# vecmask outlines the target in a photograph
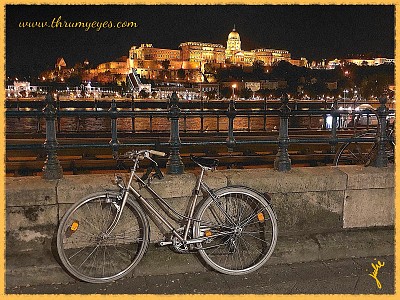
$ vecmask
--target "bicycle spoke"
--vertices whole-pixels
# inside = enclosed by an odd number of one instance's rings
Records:
[[[268,241],[265,239],[263,239],[252,234],[247,234],[250,236],[259,241],[263,244],[264,244],[268,245]]]
[[[254,248],[254,251],[258,252],[259,255],[262,255],[263,253],[263,252],[256,248],[252,247],[253,250]],[[241,237],[242,240],[250,246],[251,246],[250,243],[246,240],[242,238]],[[249,249],[248,246],[247,248]]]
[[[81,267],[91,256],[95,251],[96,253],[97,248],[98,250],[99,245],[96,245],[96,246],[92,251],[87,257],[80,265],[79,267]]]
[[[254,210],[251,215],[248,216],[242,224],[240,224],[240,227],[244,227],[248,225],[249,225],[249,223],[253,218],[257,218],[258,214],[263,213],[263,208],[259,208],[259,210]],[[257,220],[259,221],[258,218]],[[264,213],[263,215],[265,215]],[[264,219],[265,221],[265,218]]]

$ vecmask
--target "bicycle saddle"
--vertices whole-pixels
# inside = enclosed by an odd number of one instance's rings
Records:
[[[195,155],[190,155],[191,160],[198,165],[202,167],[214,168],[217,167],[219,161],[216,159],[211,159],[199,157],[193,156]]]

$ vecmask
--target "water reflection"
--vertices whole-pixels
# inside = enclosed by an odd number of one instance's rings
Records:
[[[57,123],[57,127],[58,131],[67,133],[74,132],[92,132],[96,133],[105,132],[110,132],[111,128],[111,122],[110,118],[81,117],[62,117]],[[163,117],[147,117],[132,117],[119,118],[117,122],[118,131],[123,132],[168,132],[170,128],[170,119]],[[208,116],[203,118],[203,129],[201,125],[201,120],[199,116],[185,118],[181,117],[179,127],[181,131],[203,131],[207,132],[224,131],[228,131],[228,118],[224,115],[218,116]],[[263,131],[264,129],[269,131],[275,129],[279,126],[279,116],[269,116],[264,120],[264,116],[256,116],[254,117],[236,117],[234,120],[234,131]],[[44,118],[31,118],[7,118],[6,123],[6,133],[45,133],[45,122]],[[290,120],[291,127],[314,128],[320,128],[321,117],[298,117]]]

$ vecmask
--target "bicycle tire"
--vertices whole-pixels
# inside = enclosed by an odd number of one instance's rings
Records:
[[[377,148],[377,144],[375,141],[372,145],[369,150],[363,151],[361,144],[363,143],[355,142],[349,142],[342,145],[337,152],[334,159],[334,166],[343,165],[361,165],[368,166],[372,164],[376,156]],[[394,163],[394,149],[395,145],[392,141],[388,141],[385,145],[388,162],[392,164]],[[376,136],[376,131],[367,131],[356,134],[354,137],[364,137],[368,135]]]
[[[365,165],[371,160],[371,156],[372,150],[375,147],[373,143],[369,150],[364,151],[365,146],[362,145],[367,143],[353,142],[348,142],[341,145],[335,156],[333,164],[336,166],[341,165]],[[369,131],[358,133],[353,136],[356,138],[360,138],[365,137],[369,135],[376,136],[376,130]]]
[[[211,197],[207,198],[199,207],[195,217],[197,220],[194,225],[194,237],[201,238],[207,237],[206,240],[198,245],[200,255],[207,264],[215,270],[222,273],[230,275],[242,275],[255,271],[265,264],[272,254],[276,244],[278,231],[277,224],[277,220],[274,211],[266,199],[258,193],[246,187],[235,186],[223,188],[215,192],[216,201]]]
[[[114,230],[107,236],[105,232],[112,222],[117,212],[117,208],[122,202],[117,192],[91,194],[75,203],[65,214],[61,220],[57,235],[57,249],[61,262],[70,274],[83,281],[93,283],[102,283],[114,281],[126,275],[137,265],[145,253],[149,243],[149,223],[147,217],[137,202],[128,197],[120,219]]]

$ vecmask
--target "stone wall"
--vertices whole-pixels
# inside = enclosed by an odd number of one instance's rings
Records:
[[[228,185],[246,185],[268,195],[277,214],[280,235],[288,235],[302,233],[316,233],[347,228],[394,225],[394,167],[382,168],[346,166],[344,167],[333,167],[295,168],[288,172],[279,172],[269,169],[226,170],[207,173],[205,180],[211,188],[219,188]],[[46,251],[53,247],[58,221],[70,205],[84,196],[94,192],[117,189],[113,182],[113,174],[64,176],[61,180],[47,181],[37,177],[6,177],[6,226],[7,252],[17,248],[21,251],[35,249],[40,245]],[[187,173],[182,175],[166,175],[163,180],[154,180],[151,187],[180,212],[186,212],[187,197],[190,197],[196,179],[195,175]],[[162,240],[164,236],[151,221],[152,242]],[[162,228],[161,232],[167,233]]]

